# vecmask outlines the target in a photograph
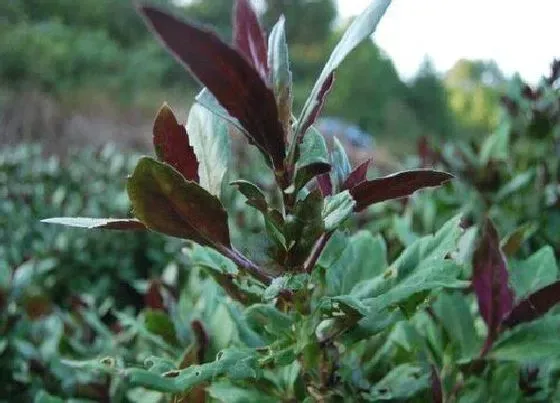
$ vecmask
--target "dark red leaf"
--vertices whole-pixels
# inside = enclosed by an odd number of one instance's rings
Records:
[[[321,192],[323,196],[327,196],[332,194],[333,189],[332,188],[332,184],[329,173],[325,173],[316,177],[317,183]]]
[[[384,201],[408,196],[418,190],[428,187],[438,186],[451,179],[452,175],[441,171],[425,170],[412,170],[398,173],[378,179],[363,181],[349,190],[356,203],[355,211],[360,211],[372,204]]]
[[[489,340],[495,336],[498,327],[505,315],[509,313],[513,306],[514,296],[512,291],[509,286],[509,279],[506,260],[500,248],[500,241],[496,230],[491,220],[486,219],[482,230],[482,236],[474,252],[473,259],[473,272],[472,283],[478,302],[479,310],[489,329]]]
[[[154,122],[153,129],[153,142],[156,154],[160,160],[167,163],[172,166],[188,180],[199,182],[198,169],[198,161],[191,145],[184,125],[179,125],[174,114],[167,104],[164,104],[159,111]]]
[[[331,89],[333,85],[335,76],[333,71],[325,80],[317,96],[317,102],[311,112],[308,119],[304,122],[301,123],[301,131],[298,133],[296,133],[298,140],[301,140],[306,131],[310,128],[319,116],[325,101],[327,95]]]
[[[360,183],[365,181],[367,178],[367,173],[369,165],[372,160],[368,159],[353,170],[348,176],[342,185],[342,190],[351,189]]]
[[[161,281],[157,280],[151,280],[144,296],[145,307],[149,308],[153,310],[166,310],[165,305],[163,294],[163,289]]]
[[[259,74],[242,55],[219,39],[216,34],[185,22],[165,12],[151,6],[141,6],[140,11],[154,31],[168,49],[214,96],[233,118],[237,119],[246,132],[244,133],[271,161],[276,170],[284,171],[285,146],[283,129],[279,119],[274,93],[261,78]]]
[[[436,367],[433,364],[431,367],[431,372],[432,394],[432,402],[435,403],[442,403],[443,401],[443,395],[441,381],[439,374]]]
[[[259,73],[265,82],[268,78],[268,61],[267,42],[262,28],[259,23],[258,18],[248,0],[237,0],[234,15],[234,44],[236,48],[244,54],[247,59]]]
[[[522,323],[531,321],[536,319],[543,315],[560,302],[560,281],[559,281],[544,287],[527,297],[518,302],[516,306],[511,311],[502,322],[503,327],[510,328]]]

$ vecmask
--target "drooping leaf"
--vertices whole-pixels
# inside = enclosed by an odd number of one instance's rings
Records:
[[[308,132],[299,148],[299,157],[295,165],[296,172],[295,177],[295,191],[296,193],[308,182],[314,177],[325,173],[329,171],[331,167],[329,163],[327,147],[324,138],[315,128],[311,127]]]
[[[297,128],[295,133],[297,138],[303,135],[312,123],[324,101],[324,95],[328,88],[332,85],[333,73],[352,50],[360,43],[371,35],[375,30],[379,22],[390,4],[390,0],[377,0],[372,2],[368,8],[354,20],[341,39],[331,54],[305,103],[299,118]]]
[[[175,115],[168,105],[164,104],[160,109],[153,124],[153,143],[158,159],[172,166],[188,180],[199,183],[199,163],[195,154],[185,127],[177,122]]]
[[[489,330],[489,337],[495,333],[500,323],[506,314],[512,309],[514,296],[509,284],[509,279],[506,260],[500,248],[500,243],[497,231],[492,222],[487,218],[481,230],[480,239],[473,256],[473,272],[472,283],[477,299],[480,313],[487,325]]]
[[[269,80],[273,87],[278,108],[279,117],[284,129],[285,136],[288,137],[291,130],[292,108],[292,74],[290,69],[287,44],[285,30],[285,20],[282,15],[274,26],[269,36],[268,49],[268,65],[270,69],[270,78]]]
[[[343,184],[351,173],[351,166],[348,157],[344,148],[338,139],[339,138],[333,137],[333,150],[331,154],[332,166],[332,176],[338,190],[341,190]]]
[[[410,195],[416,191],[424,188],[438,186],[453,178],[453,176],[445,172],[429,170],[413,170],[409,171],[405,171],[372,180],[363,181],[349,190],[357,203],[356,207],[356,211],[360,211],[372,204],[388,200],[401,198]]]
[[[92,229],[103,229],[126,230],[147,230],[146,226],[141,221],[134,219],[95,218],[78,217],[55,217],[41,220],[41,222],[46,223],[59,224],[74,227]]]
[[[353,188],[360,183],[365,181],[367,178],[367,173],[369,165],[372,160],[368,159],[353,170],[348,176],[341,186],[341,190],[345,190]]]
[[[267,44],[263,30],[259,23],[258,18],[248,0],[236,0],[234,12],[234,44],[237,49],[242,52],[247,59],[259,73],[264,81],[268,79],[268,67]]]
[[[242,55],[223,42],[213,33],[185,22],[159,9],[149,6],[141,6],[139,10],[150,26],[168,49],[215,97],[224,109],[245,128],[244,132],[249,138],[270,160],[277,171],[283,171],[285,152],[284,134],[279,119],[274,93],[267,86],[258,73]]]
[[[553,307],[560,302],[560,280],[539,290],[517,303],[516,305],[502,321],[502,325],[510,328],[522,323],[532,321],[542,316],[546,313]]]
[[[230,156],[230,139],[226,122],[220,117],[216,115],[207,109],[195,103],[191,108],[187,122],[187,129],[191,140],[192,146],[199,162],[198,171],[200,179],[200,185],[214,195],[219,196],[221,189],[222,181],[227,169]]]
[[[170,166],[148,157],[143,157],[139,161],[127,184],[127,190],[136,216],[149,228],[173,236],[192,240],[204,245],[213,246],[230,247],[229,232],[226,213],[220,201],[199,185],[191,181],[187,181],[175,170]]]
[[[356,203],[352,198],[348,190],[325,198],[322,214],[324,223],[324,227],[327,232],[333,231],[351,215]]]

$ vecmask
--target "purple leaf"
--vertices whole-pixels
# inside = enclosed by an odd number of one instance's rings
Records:
[[[306,132],[316,120],[320,114],[325,101],[326,96],[332,88],[334,81],[334,72],[331,72],[327,77],[323,83],[318,93],[310,113],[307,117],[305,121],[300,122],[299,126],[302,130],[296,134],[298,141],[301,141]]]
[[[558,303],[560,302],[560,281],[559,281],[544,287],[518,302],[516,306],[512,309],[502,322],[502,326],[509,328],[516,326],[519,324],[531,321],[536,319],[543,315]]]
[[[264,33],[256,15],[248,0],[237,0],[234,13],[234,43],[236,48],[244,54],[247,59],[259,73],[263,80],[267,80],[268,74],[268,58],[267,43]]]
[[[323,196],[326,196],[331,195],[333,191],[331,179],[329,173],[325,173],[316,177],[317,183],[321,192]]]
[[[442,403],[443,401],[443,395],[441,381],[440,376],[437,369],[434,364],[431,367],[431,372],[432,394],[432,402],[435,403]]]
[[[157,157],[162,161],[167,163],[172,166],[188,180],[199,182],[198,170],[199,164],[193,149],[189,142],[189,138],[184,126],[178,123],[174,114],[167,104],[164,104],[159,111],[154,122],[153,129],[153,142]]]
[[[214,96],[233,118],[237,119],[245,130],[245,134],[271,161],[277,171],[284,171],[285,146],[283,129],[279,119],[274,93],[261,78],[259,74],[243,56],[219,39],[216,34],[185,22],[165,12],[151,6],[142,6],[139,10],[153,30],[168,49]]]
[[[367,173],[369,165],[372,160],[368,159],[353,170],[346,179],[342,185],[342,190],[352,189],[353,188],[360,183],[363,182],[367,179]]]
[[[452,175],[441,171],[425,170],[413,170],[401,172],[388,176],[371,180],[367,180],[360,183],[349,190],[356,203],[355,211],[360,211],[372,204],[384,201],[408,196],[418,190],[428,187],[438,186],[451,179]]]
[[[478,302],[479,310],[488,327],[489,335],[487,341],[487,347],[492,344],[492,340],[495,336],[499,325],[506,314],[512,310],[514,298],[513,293],[509,286],[509,280],[506,260],[500,248],[500,241],[496,230],[491,220],[486,219],[482,231],[482,235],[473,256],[473,274],[472,283]]]
[[[102,218],[71,217],[70,217],[56,217],[42,220],[40,222],[65,225],[72,227],[92,229],[102,229],[125,230],[146,230],[147,228],[142,222],[135,219],[124,219]]]

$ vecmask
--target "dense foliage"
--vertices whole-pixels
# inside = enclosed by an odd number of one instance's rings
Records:
[[[504,115],[495,134],[465,145],[456,142],[438,148],[422,141],[418,158],[408,163],[424,167],[368,180],[369,160],[353,168],[341,144],[335,139],[330,151],[314,125],[331,87],[339,85],[334,75],[345,56],[372,33],[391,1],[376,1],[354,21],[337,44],[297,119],[292,105],[293,89],[283,19],[273,26],[268,42],[247,0],[236,1],[232,47],[212,34],[155,7],[140,7],[141,14],[166,47],[205,86],[190,111],[186,126],[179,123],[169,105],[163,105],[153,124],[154,157],[125,158],[110,151],[77,154],[76,163],[65,169],[55,160],[43,161],[38,149],[11,149],[0,159],[8,229],[3,240],[0,302],[2,306],[0,356],[5,398],[54,402],[72,397],[93,401],[172,401],[277,402],[370,401],[549,402],[560,398],[559,316],[558,245],[553,225],[558,218],[559,184],[559,63],[537,89],[519,82],[504,98]],[[250,144],[238,156],[245,164],[231,171],[230,136],[244,136]],[[51,218],[43,221],[106,231],[64,230],[35,221],[39,218],[64,215],[120,218]],[[447,183],[438,191],[414,191]],[[417,85],[430,88],[429,76]],[[146,229],[172,236],[165,238]]]

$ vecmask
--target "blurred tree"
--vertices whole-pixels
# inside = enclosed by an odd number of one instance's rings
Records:
[[[431,60],[426,59],[420,68],[418,73],[410,84],[408,100],[410,105],[427,134],[433,134],[442,137],[451,135],[454,129],[453,125],[454,121],[449,105],[448,95],[441,79],[436,72]]]
[[[475,61],[461,59],[447,73],[444,81],[449,94],[450,105],[462,129],[469,134],[486,134],[495,129],[499,118],[499,98],[506,82],[505,78],[495,62]]]

